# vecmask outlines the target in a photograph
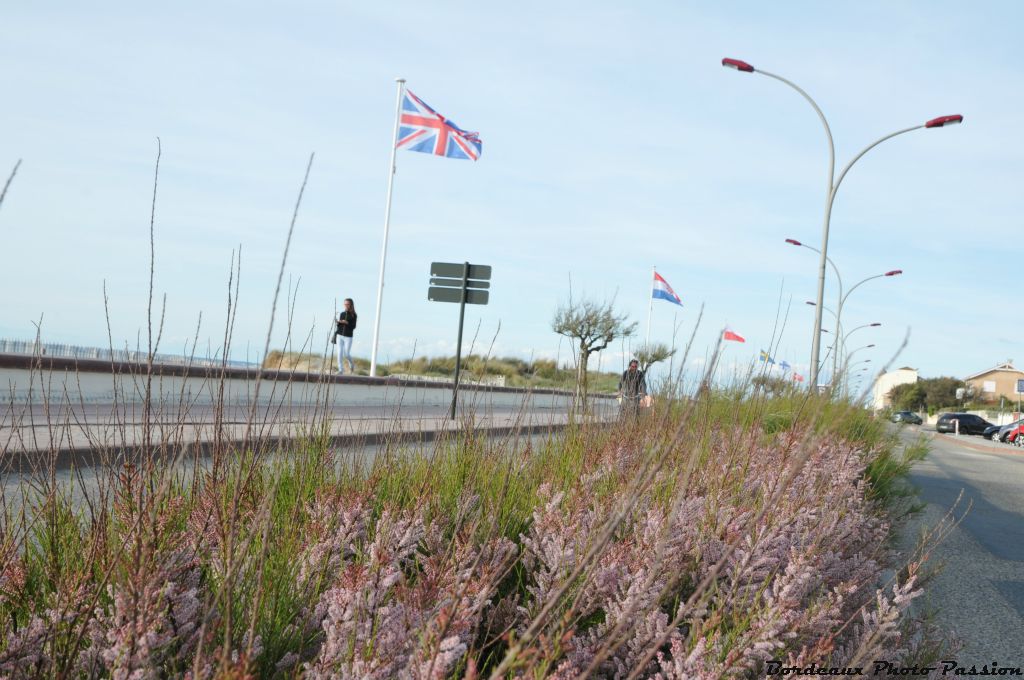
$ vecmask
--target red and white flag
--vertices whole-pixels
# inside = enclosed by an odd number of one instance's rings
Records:
[[[746,341],[743,337],[729,329],[726,329],[723,334],[723,340],[743,343]]]

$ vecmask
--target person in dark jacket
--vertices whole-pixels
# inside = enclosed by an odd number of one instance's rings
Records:
[[[624,371],[618,385],[619,395],[622,400],[622,415],[632,415],[635,419],[639,414],[640,401],[647,395],[647,386],[644,372],[639,369],[638,361],[634,359],[629,362],[628,369]]]
[[[351,354],[353,335],[357,322],[357,316],[352,298],[345,298],[344,303],[344,308],[336,321],[336,327],[334,340],[337,348],[337,364],[339,373],[344,373],[344,362],[347,358],[350,373],[354,373],[355,369]]]

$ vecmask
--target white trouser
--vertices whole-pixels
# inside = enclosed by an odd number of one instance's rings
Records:
[[[354,364],[352,360],[351,351],[352,342],[353,338],[340,335],[336,336],[337,358],[337,364],[339,373],[344,371],[343,361],[347,359],[350,372],[354,372]]]

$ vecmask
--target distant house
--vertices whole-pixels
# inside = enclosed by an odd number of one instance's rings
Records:
[[[986,401],[996,401],[1001,395],[1010,398],[1016,398],[1018,393],[1016,389],[1018,380],[1024,379],[1024,372],[1015,368],[1009,360],[1007,362],[981,372],[965,377],[964,381],[969,387],[974,389],[974,398]]]
[[[903,367],[881,375],[874,384],[872,391],[872,405],[875,410],[881,410],[891,405],[889,394],[893,388],[898,385],[916,383],[919,378],[917,368]]]

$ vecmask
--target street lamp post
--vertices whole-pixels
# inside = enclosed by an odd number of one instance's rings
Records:
[[[902,275],[903,271],[899,269],[894,269],[881,274],[868,277],[860,281],[851,287],[849,291],[844,295],[841,294],[839,302],[837,314],[837,325],[847,299],[854,290],[863,284],[874,279],[892,277]],[[835,375],[838,365],[838,360],[839,354],[838,352],[833,355],[833,375]],[[845,339],[842,348],[845,351]]]
[[[842,337],[842,326],[838,314],[827,306],[823,306],[824,311],[828,312],[832,315],[836,322],[836,331],[837,337]],[[817,307],[817,303],[807,300],[805,304],[813,307]],[[825,361],[829,355],[826,353]],[[824,328],[821,332],[827,332]],[[838,352],[838,347],[835,347],[836,351]],[[837,276],[838,278],[838,271]]]
[[[836,318],[837,332],[842,333],[841,314],[846,301],[851,293],[857,288],[868,281],[878,278],[902,275],[903,271],[899,269],[890,270],[884,273],[868,277],[856,283],[844,294],[843,284],[840,272],[832,259],[826,256],[826,260],[833,270],[836,276],[838,285],[838,300],[837,311],[833,311],[824,306],[825,311],[829,311]],[[792,245],[808,249],[819,254],[823,253],[818,249],[791,238],[786,238],[785,242]],[[832,375],[835,376],[838,366],[839,350],[833,353],[833,364]],[[808,300],[806,304],[814,306],[818,304]]]
[[[850,366],[850,361],[855,354],[860,351],[866,349],[873,348],[876,346],[873,342],[872,344],[867,344],[850,351],[851,352],[847,353],[844,359],[844,365]]]
[[[805,248],[822,256],[822,251],[809,245],[803,243],[795,239],[787,238],[785,242],[792,245]],[[825,255],[825,259],[832,268],[837,278],[840,292],[840,297],[842,297],[842,281],[840,273],[837,267],[832,259]]]
[[[841,345],[845,345],[847,338],[855,332],[862,329],[866,328],[875,327],[880,327],[882,324],[879,322],[871,322],[873,323],[863,324],[852,329],[842,338]]]
[[[849,336],[858,330],[865,328],[882,326],[880,322],[874,322],[856,327],[847,333],[843,333],[841,322],[838,314],[825,305],[824,310],[832,314],[836,321],[836,339],[834,343],[826,349],[833,353],[833,357],[839,357],[845,350],[846,342]],[[844,369],[840,373],[838,363],[834,359],[832,381],[834,386],[841,376],[845,374],[845,369],[851,356],[856,352],[863,349],[876,347],[873,343],[858,348],[845,355],[843,363]],[[808,306],[817,306],[813,301],[804,301]],[[830,332],[823,328],[822,332]]]
[[[843,382],[843,394],[849,394],[850,372],[851,368],[862,363],[870,363],[872,359],[867,359],[851,364],[850,361],[855,353],[861,350],[875,347],[875,344],[868,344],[851,351],[844,357],[842,378]]]
[[[747,73],[757,73],[779,81],[795,90],[812,106],[821,121],[827,137],[829,153],[828,179],[823,223],[821,253],[818,271],[818,280],[817,303],[811,353],[811,384],[814,390],[818,389],[819,358],[822,308],[824,297],[825,274],[827,259],[828,240],[832,207],[838,189],[850,168],[872,148],[894,137],[922,128],[938,128],[953,124],[962,123],[964,116],[957,114],[938,117],[921,124],[895,131],[880,138],[863,149],[850,160],[835,180],[835,156],[833,139],[828,121],[815,101],[802,89],[794,83],[778,75],[757,69],[748,63],[737,59],[723,58],[721,63],[725,67]]]
[[[871,322],[873,323],[863,324],[852,329],[844,336],[841,339],[837,338],[838,346],[840,348],[845,348],[847,340],[852,334],[859,330],[866,328],[880,327],[882,324],[879,322]],[[847,362],[853,353],[851,353],[845,357],[844,364],[840,371],[841,374],[845,377],[848,373],[850,367]],[[836,352],[841,351],[837,348]]]

